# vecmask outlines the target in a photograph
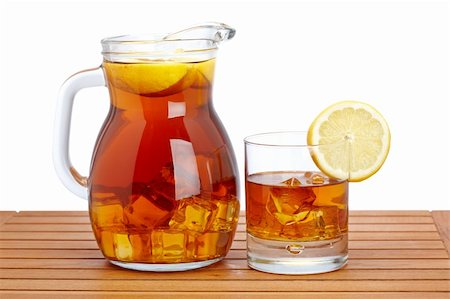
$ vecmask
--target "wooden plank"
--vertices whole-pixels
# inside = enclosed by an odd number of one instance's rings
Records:
[[[450,211],[432,211],[432,214],[434,221],[442,240],[446,247],[449,254],[450,254]]]
[[[74,250],[60,249],[0,249],[0,258],[40,259],[74,259],[72,258],[81,259],[98,259],[103,258],[101,251],[96,249],[78,249]],[[435,250],[430,250],[431,252],[435,252]]]
[[[375,217],[382,216],[380,217],[391,216],[429,216],[431,215],[430,211],[418,210],[350,210],[349,213],[350,217],[361,217],[370,216]],[[240,216],[245,216],[245,210],[241,210],[240,212]]]
[[[372,223],[379,224],[411,224],[430,223],[434,223],[432,216],[390,216],[386,217],[384,216],[374,217],[370,217],[365,216],[361,217],[349,217],[349,223],[352,224],[374,224]]]
[[[93,239],[93,237],[90,225],[83,226],[81,225],[72,225],[68,224],[64,225],[48,224],[35,225],[33,224],[5,224],[0,227],[0,239],[15,239],[19,240],[24,239],[55,239],[53,238],[61,239],[65,236],[67,239],[80,238],[81,234],[71,234],[72,232],[81,233],[85,232],[84,237],[88,237],[90,233]],[[359,232],[351,231],[349,234],[349,240],[440,240],[440,236],[438,232],[397,232],[393,231],[379,232],[373,232],[365,231]],[[246,240],[246,233],[242,231],[238,231],[235,236],[235,240]],[[25,233],[27,232],[45,232],[49,234],[46,234]],[[17,234],[12,232],[20,232]],[[66,232],[63,234],[58,232]]]
[[[118,269],[112,269],[9,269],[6,271],[0,271],[0,278],[7,279],[61,279],[61,278],[73,280],[83,278],[83,280],[141,280],[145,279],[152,280],[177,280],[181,279],[188,280],[257,280],[261,279],[266,280],[316,280],[320,281],[339,280],[351,280],[355,281],[364,280],[383,280],[387,281],[394,280],[446,280],[450,279],[450,270],[440,269],[411,271],[411,270],[392,269],[388,270],[366,269],[344,269],[337,271],[315,275],[289,276],[270,274],[248,269],[240,269],[224,271],[223,270],[206,268],[193,271],[165,273],[141,272]]]
[[[99,250],[95,249],[0,249],[0,258],[32,259],[83,259],[99,259],[104,257]],[[350,259],[434,259],[444,259],[449,257],[447,251],[443,249],[435,249],[429,250],[425,249],[409,250],[367,250],[349,249],[349,255]],[[246,259],[246,250],[237,250],[231,250],[226,257],[226,259]]]
[[[60,232],[49,232],[45,231],[37,233],[35,232],[28,232],[0,231],[0,240],[96,240],[92,231],[84,232],[74,232],[70,231]],[[349,232],[349,240],[426,240],[441,240],[440,235],[436,232]],[[237,232],[234,239],[236,241],[246,241],[246,232]]]
[[[58,299],[62,298],[67,299],[93,298],[97,299],[102,298],[121,299],[125,298],[136,299],[146,299],[150,298],[167,299],[171,299],[175,298],[180,299],[225,299],[234,298],[257,299],[271,299],[275,298],[292,299],[362,299],[387,299],[449,299],[448,292],[351,292],[286,292],[280,293],[280,291],[260,292],[250,292],[246,291],[232,292],[172,292],[171,293],[152,291],[148,292],[142,291],[130,291],[126,292],[120,291],[79,291],[75,292],[69,291],[30,291],[0,291],[1,298],[18,299]]]
[[[67,236],[70,241],[70,232],[92,232],[91,225],[75,224],[66,224],[62,225],[54,224],[42,224],[38,225],[30,224],[7,224],[0,226],[0,236],[4,232],[58,232],[57,234],[61,236],[61,232],[65,232],[64,236]],[[438,232],[392,232],[389,231],[385,232],[349,232],[349,240],[441,240],[441,237]],[[236,233],[235,240],[240,241],[246,241],[246,233],[241,231]],[[45,239],[42,234],[32,234],[31,239]],[[13,235],[12,239],[28,239],[23,237],[23,235]]]
[[[6,223],[0,227],[0,231],[21,232],[19,231],[26,232],[89,232],[93,230],[90,224],[38,224],[40,225],[32,224],[22,224]]]
[[[35,216],[31,217],[27,216],[27,217],[23,216],[25,217],[14,217],[8,220],[7,223],[13,223],[18,224],[22,223],[35,224],[41,224],[45,223],[54,224],[88,224],[91,222],[90,221],[89,217],[83,217],[79,216],[75,217],[57,216]]]
[[[394,211],[385,211],[386,213],[380,214],[376,214],[369,211],[359,211],[364,213],[357,213],[357,214],[350,212],[350,223],[426,223],[432,223],[432,218],[430,212],[422,213],[387,213]],[[79,223],[80,220],[85,223],[89,223],[89,214],[85,212],[72,211],[67,213],[63,212],[19,212],[16,217],[20,219],[15,219],[13,223]],[[245,223],[245,213],[239,217],[239,222]],[[65,218],[75,218],[73,219],[63,219]]]
[[[95,240],[93,232],[38,232],[40,233],[32,232],[0,232],[0,240]]]
[[[426,259],[418,260],[420,259],[412,260],[408,259],[390,260],[372,259],[374,260],[351,260],[347,266],[350,269],[411,269],[415,271],[418,269],[450,269],[450,259]]]
[[[394,250],[385,249],[381,250],[363,249],[349,249],[349,256],[351,260],[362,259],[445,259],[449,257],[449,256],[445,249],[416,249],[418,250],[412,249],[406,250],[402,249],[400,250],[392,249]],[[233,249],[229,252],[225,259],[246,259],[247,255],[246,250]],[[14,256],[9,256],[12,258],[17,258]],[[0,253],[1,256],[1,250]]]
[[[370,216],[375,217],[382,216],[380,217],[389,216],[430,216],[430,212],[429,211],[419,210],[369,210],[350,210],[349,213],[350,217],[361,217]]]
[[[377,240],[369,241],[355,240],[349,242],[349,249],[370,249],[374,250],[383,249],[445,249],[445,248],[441,240],[422,240],[418,241],[410,240]],[[237,249],[246,249],[246,242],[242,241],[234,241],[232,247],[232,248]]]
[[[407,224],[434,223],[431,215],[427,216],[404,216],[395,215],[393,216],[349,216],[349,224],[373,224],[371,223],[380,224]],[[238,222],[244,224],[245,222],[245,216],[241,216]]]
[[[392,232],[386,231],[388,232],[349,232],[349,240],[440,240],[440,235],[436,232]]]
[[[56,280],[38,279],[0,279],[0,284],[4,290],[69,290],[76,291],[80,290],[87,291],[97,290],[106,291],[143,291],[166,290],[167,292],[180,291],[194,291],[203,290],[208,291],[205,287],[216,292],[231,291],[241,291],[243,286],[241,280],[232,280],[228,281],[216,280],[171,280],[170,289],[165,280],[117,280],[112,283],[107,280],[80,280],[60,279]],[[254,280],[250,283],[245,284],[246,291],[261,292],[277,290],[285,290],[301,292],[310,291],[310,292],[319,291],[345,291],[349,292],[364,291],[411,291],[446,292],[450,291],[450,284],[445,280],[429,280],[425,281],[411,280],[391,281],[387,284],[385,281],[373,280],[361,280],[357,283],[350,281],[341,280],[337,281],[331,280],[326,283],[322,281],[308,280],[298,278],[294,280]]]
[[[33,229],[29,231],[80,231],[78,232],[86,231],[90,231],[90,223],[82,223],[78,224],[74,223],[64,223],[58,224],[57,222],[53,223],[13,223],[9,222],[0,227],[0,231],[18,231],[30,229]],[[352,224],[348,226],[350,232],[436,232],[437,230],[434,224]],[[237,228],[237,232],[245,232],[247,227],[243,224],[239,224]],[[12,230],[8,228],[12,226]],[[35,228],[30,228],[34,226]]]
[[[47,248],[54,249],[98,249],[96,241],[84,240],[24,240],[20,241],[12,240],[5,240],[0,243],[0,248],[8,249],[9,248],[26,248],[43,249]],[[444,247],[441,241],[352,241],[348,244],[350,249],[367,249],[371,250],[396,249],[443,249]],[[235,241],[232,245],[232,249],[246,249],[246,241]]]
[[[93,240],[2,240],[0,243],[0,249],[24,249],[28,248],[33,249],[97,249],[98,247],[97,243]],[[434,240],[426,240],[414,241],[404,240],[396,241],[390,240],[376,241],[364,241],[357,240],[349,242],[349,249],[367,249],[372,250],[395,249],[445,249],[442,241]],[[246,249],[246,241],[234,241],[232,245],[232,249]]]
[[[20,212],[14,219],[9,219],[6,223],[17,224],[64,224],[89,224],[91,219],[87,216],[55,216],[57,215],[49,216],[19,216]],[[430,217],[421,216],[419,217],[409,216],[375,217],[362,216],[364,217],[349,217],[349,224],[433,224],[433,219],[430,215]],[[240,224],[245,224],[245,218],[240,216],[239,221]]]
[[[362,231],[385,232],[404,231],[408,232],[427,231],[429,232],[437,231],[435,225],[430,223],[431,224],[349,224],[349,231]],[[238,224],[237,231],[243,232],[246,231],[246,226],[243,224]]]
[[[0,226],[9,220],[10,218],[14,217],[17,213],[14,211],[0,211]]]
[[[20,211],[20,213],[16,216],[19,217],[78,217],[82,216],[83,217],[88,217],[90,212],[86,211]]]
[[[5,249],[24,249],[28,248],[33,249],[98,249],[98,244],[94,241],[84,241],[86,240],[70,241],[40,240],[2,240],[0,243],[0,248]]]
[[[349,224],[349,231],[356,231],[360,232],[364,231],[385,232],[389,232],[389,231],[393,232],[395,231],[399,232],[403,231],[408,232],[418,232],[429,231],[427,232],[437,231],[434,224]]]
[[[403,216],[407,217],[414,216],[431,216],[431,213],[429,211],[419,210],[396,210],[398,211],[392,210],[350,210],[348,214],[352,217],[361,217],[370,216],[375,217],[398,216]],[[88,211],[20,211],[18,217],[39,217],[70,216],[88,216]],[[240,216],[245,216],[245,210],[240,210]]]
[[[444,259],[449,257],[448,253],[444,250],[429,250],[423,249],[399,250],[366,250],[359,250],[355,249],[353,250],[349,250],[349,256],[351,260],[358,259],[436,259]]]
[[[385,232],[392,232],[399,231],[397,232],[403,231],[410,232],[425,231],[432,232],[437,230],[434,224],[349,224],[349,231],[362,231]],[[246,226],[243,224],[238,224],[237,231],[243,232],[246,231]]]
[[[362,231],[358,232],[353,231],[349,233],[349,240],[425,240],[440,240],[441,238],[437,231],[431,232],[397,232],[393,231],[377,232]],[[37,225],[33,224],[14,224],[6,223],[0,227],[0,236],[4,232],[92,232],[91,224],[41,224]],[[236,233],[235,240],[246,240],[246,233],[241,230]],[[33,239],[38,239],[40,234],[33,234]]]
[[[117,268],[104,259],[18,259],[0,259],[0,269],[12,268],[13,269],[30,269],[34,268],[41,269],[94,269]],[[351,260],[348,264],[345,269],[409,269],[413,270],[420,269],[450,269],[450,259],[363,259],[360,260]],[[247,261],[242,259],[227,259],[209,266],[209,269],[248,269]]]

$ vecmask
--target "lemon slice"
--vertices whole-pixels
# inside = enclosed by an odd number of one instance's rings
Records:
[[[208,87],[212,85],[213,81],[215,65],[215,59],[211,59],[211,60],[204,61],[196,64],[195,67],[197,72],[196,73],[196,78],[192,85],[193,87],[197,88]]]
[[[307,143],[311,145],[322,145],[314,148],[311,153],[316,164],[322,172],[331,177],[342,179],[347,179],[352,182],[356,182],[364,180],[376,173],[382,166],[388,154],[390,146],[390,131],[387,123],[381,114],[374,108],[366,103],[353,101],[342,101],[334,104],[322,111],[312,123],[308,131]]]
[[[190,76],[192,69],[192,65],[188,63],[169,62],[153,63],[114,63],[104,62],[106,72],[111,83],[116,87],[123,90],[137,94],[146,95],[158,94],[168,90],[168,93],[176,93],[189,86],[196,77]]]

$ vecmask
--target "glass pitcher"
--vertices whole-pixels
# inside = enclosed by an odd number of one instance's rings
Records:
[[[125,268],[150,271],[179,271],[204,267],[220,260],[227,254],[233,240],[239,214],[238,185],[238,176],[234,153],[226,133],[212,105],[212,91],[216,52],[220,43],[233,37],[235,30],[224,24],[208,23],[160,37],[118,36],[102,40],[104,62],[99,68],[79,72],[68,79],[61,88],[58,100],[55,127],[54,160],[57,173],[66,187],[78,196],[89,200],[89,214],[94,234],[104,256],[112,263]],[[71,112],[75,94],[83,88],[106,85],[109,90],[111,106],[97,140],[88,177],[80,175],[70,162],[68,148]]]

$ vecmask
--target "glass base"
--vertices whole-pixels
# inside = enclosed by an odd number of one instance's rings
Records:
[[[276,241],[263,239],[247,234],[247,247],[248,265],[252,268],[260,271],[278,274],[314,274],[328,272],[337,270],[346,265],[348,257],[348,236],[345,234],[338,238],[324,241],[298,242],[292,241]]]
[[[208,266],[219,261],[223,259],[223,257],[205,261],[186,263],[161,264],[141,263],[123,262],[111,260],[109,262],[120,267],[128,269],[141,271],[164,272],[174,272],[191,270],[200,268]]]

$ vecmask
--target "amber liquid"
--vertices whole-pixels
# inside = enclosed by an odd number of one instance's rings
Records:
[[[99,246],[108,259],[127,262],[158,263],[177,263],[202,261],[225,256],[231,245],[236,227],[239,212],[237,173],[234,156],[227,136],[212,107],[211,100],[212,74],[214,70],[214,60],[196,63],[166,64],[162,62],[125,64],[105,62],[104,66],[111,98],[111,108],[98,139],[94,153],[89,182],[91,223]]]
[[[246,197],[247,229],[248,233],[255,237],[264,239],[286,241],[301,241],[305,242],[338,239],[347,234],[348,228],[348,182],[336,180],[326,177],[323,173],[305,172],[266,172],[249,175],[246,181]]]

